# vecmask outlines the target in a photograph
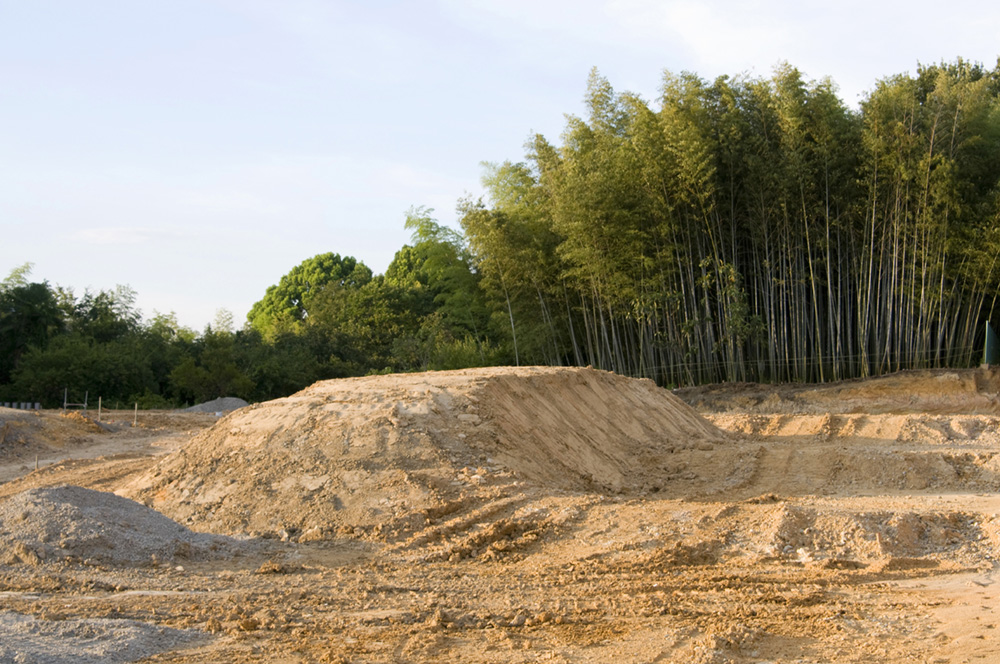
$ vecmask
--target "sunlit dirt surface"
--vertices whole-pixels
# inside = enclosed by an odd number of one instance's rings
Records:
[[[0,661],[15,661],[14,647],[32,648],[32,661],[265,662],[994,662],[1000,652],[997,557],[1000,550],[1000,468],[996,376],[990,371],[917,372],[821,386],[718,385],[669,393],[648,384],[588,370],[527,368],[381,377],[319,384],[293,397],[244,409],[219,420],[214,415],[151,413],[134,428],[130,412],[99,424],[49,411],[36,415],[0,409],[0,473],[0,607]],[[214,550],[178,546],[138,564],[125,536],[116,548],[63,515],[76,512],[40,493],[30,509],[6,510],[27,489],[68,484],[117,493],[140,503],[127,511],[108,496],[94,525],[153,509],[177,523],[182,544],[209,532],[231,543]],[[150,537],[162,535],[159,514],[150,514]]]

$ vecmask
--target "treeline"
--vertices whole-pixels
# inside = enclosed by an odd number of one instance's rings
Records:
[[[670,384],[729,380],[822,381],[919,367],[970,366],[981,358],[983,327],[994,311],[1000,276],[996,263],[1000,246],[1000,66],[992,70],[962,61],[919,68],[916,76],[897,76],[880,81],[856,112],[844,107],[831,81],[807,82],[792,66],[780,66],[771,78],[720,78],[710,83],[690,74],[665,74],[658,109],[632,94],[618,94],[594,71],[587,86],[587,118],[570,118],[559,147],[538,135],[530,142],[525,162],[490,165],[486,178],[488,202],[466,203],[462,223],[496,312],[508,317],[516,355],[528,362],[589,364]]]
[[[0,401],[26,401],[42,403],[44,407],[61,406],[65,395],[74,403],[82,402],[87,394],[95,407],[100,396],[106,408],[125,407],[161,408],[195,403],[230,394],[250,397],[262,395],[255,382],[257,372],[268,373],[276,392],[297,387],[294,364],[285,366],[275,354],[279,349],[265,347],[256,334],[232,331],[232,319],[223,312],[216,323],[200,334],[178,325],[175,315],[157,315],[145,322],[135,304],[136,295],[128,286],[76,296],[72,291],[43,282],[29,282],[30,265],[24,265],[0,283]],[[263,369],[254,369],[256,361],[268,360]],[[269,368],[277,361],[281,371]]]
[[[1000,289],[1000,71],[960,60],[881,80],[855,111],[843,105],[831,80],[805,81],[795,68],[781,65],[770,78],[723,77],[709,83],[692,74],[666,74],[656,106],[630,93],[618,93],[594,70],[586,91],[587,118],[570,117],[559,145],[535,135],[523,161],[485,165],[485,200],[460,200],[461,233],[437,223],[426,208],[411,209],[405,222],[413,237],[380,276],[352,257],[329,253],[307,259],[265,292],[240,330],[224,315],[200,334],[179,327],[171,314],[143,322],[128,287],[75,297],[72,292],[28,280],[25,267],[0,284],[0,399],[60,402],[65,388],[149,406],[191,403],[231,394],[254,401],[282,396],[322,378],[500,364],[590,365],[671,385],[721,381],[824,381],[913,368],[974,366],[982,356],[983,333]]]
[[[157,315],[145,322],[135,306],[136,295],[128,286],[76,296],[71,290],[29,280],[30,264],[17,269],[0,284],[0,401],[39,401],[46,407],[60,406],[67,391],[71,402],[102,397],[107,407],[139,405],[144,408],[165,408],[204,402],[222,396],[237,396],[254,402],[285,396],[322,379],[363,375],[375,372],[400,372],[502,364],[508,360],[500,344],[491,341],[489,305],[461,236],[430,218],[428,210],[417,208],[409,212],[406,223],[413,233],[413,243],[400,249],[383,276],[351,257],[328,253],[309,258],[281,278],[251,310],[246,324],[236,330],[231,314],[223,310],[202,333],[179,326],[175,315]]]

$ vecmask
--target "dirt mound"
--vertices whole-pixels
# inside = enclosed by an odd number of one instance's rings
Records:
[[[755,493],[774,492],[784,495],[834,494],[841,493],[962,491],[977,492],[1000,492],[1000,418],[984,415],[953,415],[886,414],[874,415],[815,415],[718,413],[705,415],[713,424],[743,439],[745,482],[735,482],[736,486]]]
[[[214,400],[210,401],[187,408],[182,412],[198,412],[202,413],[229,412],[248,406],[248,402],[242,399],[234,397],[221,397]]]
[[[759,414],[751,415],[727,413],[707,416],[709,420],[724,429],[752,437],[790,437],[813,436],[825,439],[858,440],[887,443],[957,444],[983,444],[996,445],[1000,440],[1000,417],[980,415],[947,415],[901,414],[892,415],[830,414],[819,415]]]
[[[0,456],[6,456],[27,445],[32,441],[34,432],[38,429],[40,418],[33,413],[0,407]]]
[[[99,422],[77,411],[60,412],[46,411],[21,411],[0,408],[0,459],[11,459],[66,446],[99,435],[107,433],[116,428]]]
[[[0,458],[11,458],[33,451],[48,440],[47,430],[54,429],[66,436],[83,436],[93,432],[93,422],[81,417],[77,419],[69,417],[57,416],[35,411],[21,411],[12,409],[0,408]]]
[[[786,384],[772,385],[745,383],[730,383],[679,389],[674,393],[700,411],[756,413],[867,413],[949,413],[1000,414],[1000,368],[954,369],[904,371],[872,379],[847,380],[817,385]]]
[[[322,539],[338,529],[357,529],[382,538],[404,536],[436,519],[539,486],[551,490],[633,493],[655,491],[671,481],[671,460],[678,451],[713,448],[728,438],[666,390],[649,381],[623,378],[609,373],[577,368],[493,368],[324,381],[285,399],[258,404],[229,415],[127,488],[125,493],[179,520],[213,532],[271,534],[303,539]]]
[[[177,448],[199,430],[206,429],[219,421],[215,413],[187,413],[171,411],[130,411],[102,410],[100,422],[95,421],[97,414],[94,410],[86,417],[78,412],[41,411],[37,412],[0,411],[0,498],[34,487],[69,484],[107,490],[108,484],[102,480],[94,485],[83,478],[70,475],[58,480],[55,474],[64,466],[110,456],[146,456]]]
[[[61,454],[67,449],[87,440],[103,436],[107,431],[92,420],[74,412],[63,414],[50,411],[22,411],[0,408],[0,483],[24,473],[37,455],[45,459],[55,454]]]
[[[72,486],[27,490],[0,502],[0,564],[31,563],[67,560],[114,565],[138,565],[204,556],[231,555],[236,544],[226,538],[195,533],[154,511],[130,500],[108,493]]]
[[[745,521],[734,526],[734,533],[746,537],[748,531],[756,533],[754,540],[744,542],[745,550],[756,549],[759,554],[794,556],[803,562],[824,561],[877,561],[927,558],[927,564],[933,564],[933,556],[952,559],[979,560],[996,550],[986,533],[988,527],[979,515],[958,511],[944,512],[824,510],[784,504],[769,508],[741,508]]]

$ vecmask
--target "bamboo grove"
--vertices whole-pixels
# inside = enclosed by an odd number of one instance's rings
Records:
[[[588,80],[585,118],[569,117],[559,146],[538,135],[528,142],[525,161],[485,165],[486,200],[460,202],[463,229],[486,291],[496,303],[497,328],[507,330],[516,362],[590,365],[671,385],[719,381],[826,381],[914,368],[977,365],[986,321],[994,314],[1000,279],[1000,71],[960,60],[881,80],[854,111],[843,105],[831,80],[809,82],[792,66],[780,65],[769,78],[723,77],[709,83],[690,73],[664,75],[657,109],[631,93],[618,94],[595,69]]]

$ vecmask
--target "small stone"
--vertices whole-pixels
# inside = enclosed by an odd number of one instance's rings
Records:
[[[314,541],[320,541],[324,539],[324,535],[323,528],[319,526],[314,526],[307,529],[299,536],[298,541],[304,543]]]
[[[238,628],[242,631],[248,632],[255,631],[259,629],[260,625],[259,621],[254,618],[245,618],[238,621],[237,624]]]

